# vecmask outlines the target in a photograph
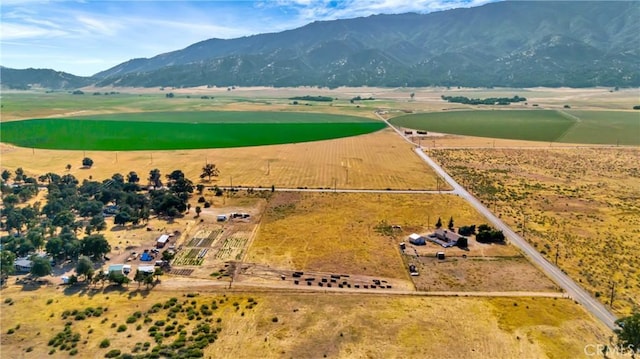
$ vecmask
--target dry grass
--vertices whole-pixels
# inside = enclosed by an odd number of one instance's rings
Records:
[[[410,145],[403,141],[388,128],[377,133],[341,139],[304,143],[269,146],[222,149],[167,151],[134,151],[130,152],[33,150],[1,144],[2,167],[12,171],[21,166],[28,175],[38,176],[48,172],[66,173],[65,164],[73,165],[70,173],[81,180],[90,177],[97,180],[111,177],[115,172],[124,174],[135,170],[144,180],[151,169],[158,168],[162,174],[167,174],[176,169],[180,169],[192,180],[197,180],[205,163],[215,163],[221,172],[221,177],[209,184],[262,187],[300,187],[349,188],[436,189],[436,174],[414,154]],[[95,162],[91,169],[80,169],[83,156],[91,157]]]
[[[431,152],[456,178],[470,189],[508,224],[521,233],[525,218],[525,238],[551,261],[555,261],[556,252],[560,251],[558,265],[604,303],[608,302],[612,281],[616,283],[613,310],[621,314],[627,314],[640,304],[640,253],[637,240],[640,236],[640,195],[638,163],[640,150],[631,148],[604,148],[600,149],[482,150],[439,150]]]
[[[547,277],[522,256],[512,257],[470,257],[464,258],[458,257],[439,260],[434,257],[406,258],[412,263],[416,264],[420,275],[412,278],[418,290],[435,291],[517,291],[532,292],[536,291],[547,292],[558,291],[558,287]]]
[[[337,357],[342,358],[434,357],[445,358],[565,358],[583,356],[585,344],[607,343],[608,332],[589,318],[581,307],[568,300],[537,298],[519,298],[516,305],[512,299],[387,297],[360,295],[326,295],[237,293],[226,295],[227,300],[214,311],[214,318],[222,318],[219,339],[204,350],[205,357],[232,358],[294,357],[299,358]],[[101,317],[72,322],[72,330],[81,334],[78,357],[101,357],[113,347],[129,353],[136,343],[151,342],[151,349],[155,344],[146,331],[153,324],[143,324],[141,330],[135,330],[136,324],[129,324],[125,332],[117,333],[110,323],[123,324],[128,316],[137,311],[146,312],[154,303],[166,301],[170,297],[177,297],[179,302],[195,300],[197,305],[224,298],[221,294],[201,292],[197,298],[186,298],[184,291],[164,291],[159,288],[149,293],[118,292],[64,295],[60,290],[49,287],[33,292],[23,291],[18,287],[3,289],[3,298],[13,298],[14,305],[2,304],[1,321],[3,332],[1,339],[3,357],[22,358],[67,357],[67,352],[57,351],[50,356],[47,341],[63,328],[65,321],[60,317],[63,310],[102,306],[109,309]],[[250,296],[259,303],[253,310],[243,308]],[[99,342],[108,337],[111,342],[110,348],[100,349]],[[154,320],[165,319],[166,311],[151,315]],[[231,304],[235,301],[242,303],[242,309],[236,312]],[[6,330],[21,325],[13,334],[7,335]],[[183,317],[177,317],[179,323],[184,323]],[[47,305],[47,298],[53,302]]]
[[[451,216],[460,224],[482,223],[484,219],[471,207],[458,197],[446,195],[351,194],[335,193],[276,193],[268,205],[258,233],[248,254],[247,261],[269,264],[278,267],[301,270],[309,270],[401,278],[406,278],[407,274],[400,256],[397,243],[410,233],[424,231],[435,224],[438,216],[447,219]],[[376,227],[382,221],[403,226],[403,231],[392,238],[377,232]]]

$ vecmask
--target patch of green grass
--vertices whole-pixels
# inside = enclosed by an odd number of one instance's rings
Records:
[[[484,137],[552,142],[561,137],[574,125],[576,121],[555,111],[545,110],[482,110],[480,111],[460,111],[414,114],[393,118],[390,122],[395,125],[416,129],[445,133]]]
[[[609,144],[630,145],[640,145],[640,112],[622,111],[566,111],[571,115],[577,117],[580,121],[563,136],[559,140],[559,142],[576,143]]]
[[[307,113],[244,112],[159,112],[153,113],[119,114],[96,116],[88,118],[46,119],[37,119],[2,123],[2,141],[24,147],[51,149],[84,150],[162,150],[218,148],[267,145],[313,141],[353,136],[373,132],[384,128],[384,123],[357,117]]]
[[[454,134],[494,138],[569,143],[600,144],[640,145],[640,113],[628,111],[581,111],[525,110],[483,110],[479,111],[457,111],[406,115],[395,118],[389,121],[395,125],[422,130]]]

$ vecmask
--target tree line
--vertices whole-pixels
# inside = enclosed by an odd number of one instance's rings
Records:
[[[508,105],[511,103],[524,102],[528,100],[523,97],[515,96],[510,98],[506,97],[492,97],[483,99],[475,98],[470,98],[463,96],[446,96],[442,95],[441,98],[446,101],[452,103],[457,103],[473,105]]]

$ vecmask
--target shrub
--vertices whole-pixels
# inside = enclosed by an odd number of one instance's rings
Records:
[[[99,347],[102,348],[106,348],[110,346],[110,340],[108,339],[104,339],[100,342]]]
[[[273,317],[272,320],[273,323],[277,323],[278,322],[278,318],[277,317]]]
[[[33,351],[33,347],[29,347],[24,351],[29,352]]]
[[[119,327],[118,325],[117,332],[123,332],[127,330],[127,326],[123,324],[122,323]]]
[[[11,303],[12,301],[12,299],[10,298],[5,298],[4,303],[7,304]]]
[[[105,358],[113,358],[118,357],[121,353],[121,351],[117,349],[112,349],[114,350],[111,350],[105,354]]]
[[[71,356],[75,356],[78,352],[77,348],[72,348],[74,349],[70,350],[69,355]]]
[[[53,303],[53,299],[48,299],[46,303],[48,305],[52,304]]]
[[[131,324],[135,322],[138,319],[135,316],[131,316],[127,318],[126,321],[127,324]]]
[[[14,328],[10,328],[7,332],[7,334],[10,334],[8,335],[15,333],[15,332]]]

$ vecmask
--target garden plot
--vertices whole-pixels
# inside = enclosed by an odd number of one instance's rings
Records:
[[[185,247],[210,247],[215,241],[218,237],[223,231],[222,229],[218,229],[214,230],[202,230],[196,233],[196,234],[189,242],[185,244]]]
[[[226,238],[221,247],[216,253],[215,258],[222,261],[231,260],[240,260],[242,257],[242,253],[248,241],[247,237],[234,236]]]

